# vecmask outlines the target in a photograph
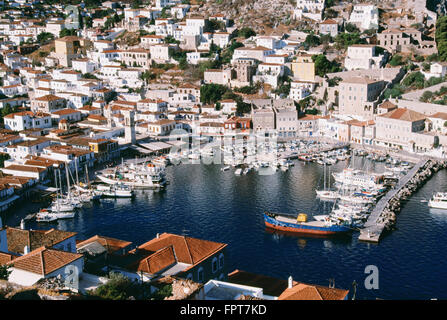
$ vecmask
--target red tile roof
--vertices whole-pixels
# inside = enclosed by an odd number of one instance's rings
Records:
[[[73,253],[41,247],[23,256],[17,258],[12,261],[13,267],[19,269],[37,274],[43,275],[44,276],[64,267],[69,264],[79,259],[84,258],[82,254]]]
[[[162,235],[138,247],[139,250],[144,250],[152,252],[155,252],[161,249],[169,246],[173,246],[177,260],[180,262],[195,265],[226,247],[226,244],[205,240],[198,239],[189,237],[166,233],[163,233]]]
[[[349,292],[348,290],[327,287],[315,285],[309,285],[302,283],[294,283],[293,288],[287,288],[278,298],[278,300],[344,300]]]

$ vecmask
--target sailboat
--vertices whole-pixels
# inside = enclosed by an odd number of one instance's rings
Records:
[[[338,192],[331,190],[327,189],[326,186],[326,161],[324,161],[324,179],[323,177],[324,182],[324,186],[323,190],[316,190],[317,196],[320,200],[325,201],[335,201],[339,196]],[[330,174],[329,172],[328,179],[328,183],[330,186]]]
[[[36,222],[51,222],[59,219],[72,218],[75,216],[74,207],[73,205],[69,204],[63,202],[63,199],[59,199],[59,193],[57,190],[56,197],[56,201],[53,201],[52,206],[46,209],[41,209],[36,215]],[[60,176],[60,172],[58,169],[59,181],[59,189],[62,190],[61,185]],[[58,179],[57,180],[57,175],[55,175],[56,189],[58,185],[57,183]]]

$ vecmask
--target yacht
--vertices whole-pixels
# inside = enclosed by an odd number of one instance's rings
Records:
[[[150,163],[151,164],[132,165],[134,164],[113,168],[115,169],[106,169],[97,175],[98,179],[107,184],[113,185],[116,184],[123,184],[132,188],[153,189],[160,189],[165,187],[167,183],[165,176],[165,171],[164,167],[157,166]]]
[[[134,194],[132,189],[128,186],[123,184],[116,184],[112,185],[99,185],[97,186],[97,190],[105,197],[124,198],[128,198],[133,197]]]
[[[75,217],[75,213],[74,211],[68,212],[70,211],[60,211],[48,209],[41,209],[36,215],[36,221],[39,222],[49,222],[54,221],[60,219],[74,218]]]
[[[447,209],[447,192],[436,192],[438,193],[434,194],[432,198],[428,201],[428,205],[430,208]]]
[[[345,185],[351,185],[366,188],[380,189],[383,188],[383,175],[375,174],[369,174],[361,170],[355,170],[351,168],[345,168],[342,172],[334,173],[332,174],[336,182]]]

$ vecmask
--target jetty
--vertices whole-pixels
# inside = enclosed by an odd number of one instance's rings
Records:
[[[406,175],[399,180],[398,184],[383,197],[379,201],[371,213],[362,230],[360,230],[359,240],[369,242],[378,243],[383,232],[392,228],[396,222],[396,217],[395,213],[400,210],[400,201],[408,199],[425,181],[431,177],[434,172],[446,167],[446,163],[427,159],[423,159],[418,162]]]

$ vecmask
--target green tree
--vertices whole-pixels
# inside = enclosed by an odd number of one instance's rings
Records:
[[[351,23],[347,23],[345,26],[345,30],[350,33],[354,33],[355,32],[359,33],[360,31],[356,25]]]
[[[389,63],[391,66],[396,67],[394,66],[404,65],[405,63],[402,56],[398,54],[397,54],[393,56]]]
[[[223,94],[228,90],[225,86],[218,84],[206,84],[201,86],[200,92],[201,98],[201,102],[209,104],[214,103],[222,99]]]
[[[342,33],[338,34],[335,38],[336,47],[339,49],[345,49],[349,46],[356,44],[366,44],[366,40],[360,37],[360,33],[356,32],[352,33]]]
[[[341,71],[340,65],[337,62],[333,61],[329,61],[324,54],[318,54],[320,55],[316,55],[312,56],[312,60],[314,61],[315,67],[315,73],[320,76],[322,77],[328,73],[332,73]]]
[[[8,280],[9,276],[12,272],[12,270],[10,270],[12,266],[10,265],[0,265],[0,280]]]
[[[90,295],[101,299],[112,300],[125,300],[132,296],[136,298],[142,294],[140,285],[120,273],[111,273],[109,277],[110,278],[108,282],[96,288],[94,291],[90,292]]]
[[[308,47],[315,47],[321,44],[320,38],[317,36],[313,34],[308,34],[304,42],[304,44]]]
[[[422,102],[427,102],[432,98],[433,98],[434,95],[432,91],[426,90],[428,91],[425,91],[422,95],[419,100]]]
[[[435,38],[436,41],[439,59],[441,61],[446,61],[447,59],[447,16],[442,16],[437,19],[436,25]]]
[[[242,99],[238,99],[237,101],[236,99],[236,115],[238,116],[242,116],[243,114],[250,113],[251,111],[251,104],[243,102]]]
[[[77,31],[74,29],[65,29],[61,30],[59,34],[59,38],[61,38],[67,36],[75,36],[77,35]]]
[[[252,36],[256,36],[256,33],[252,28],[246,27],[242,28],[238,31],[238,36],[246,39],[251,37]]]
[[[421,72],[414,72],[410,74],[402,81],[402,84],[408,87],[413,87],[418,89],[422,89],[424,86],[425,77],[424,76]]]
[[[37,40],[41,45],[45,43],[47,43],[46,42],[54,39],[54,35],[50,33],[46,32],[42,32],[37,36]]]

